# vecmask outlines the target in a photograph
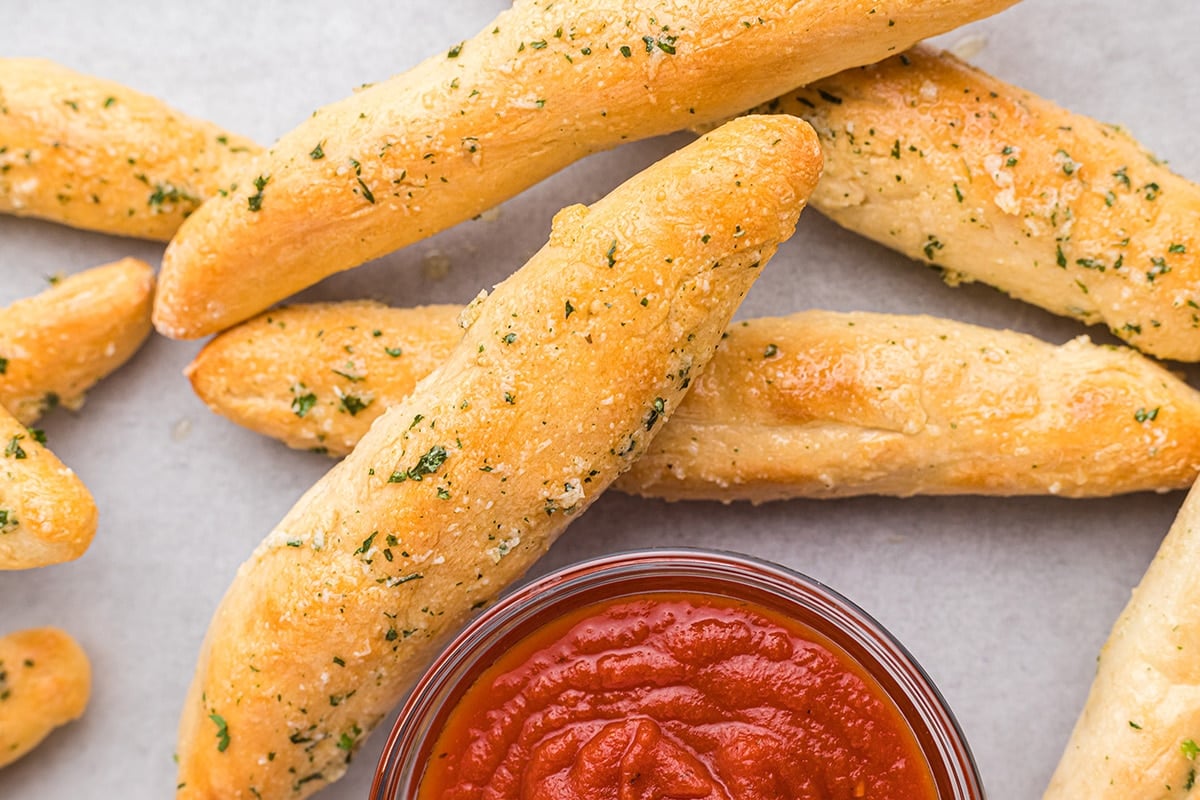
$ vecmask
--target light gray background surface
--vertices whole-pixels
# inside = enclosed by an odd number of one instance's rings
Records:
[[[800,569],[836,587],[868,609],[906,643],[944,691],[972,744],[992,799],[1038,798],[1084,699],[1100,645],[1173,518],[1183,494],[1088,501],[974,498],[787,502],[757,508],[703,503],[669,505],[610,494],[573,526],[539,566],[539,571],[610,551],[648,545],[693,545],[743,550]],[[201,345],[154,337],[129,365],[93,391],[81,413],[56,412],[43,421],[53,450],[82,476],[101,506],[100,530],[87,556],[72,564],[23,573],[0,573],[0,633],[48,623],[65,627],[80,639],[93,660],[93,700],[84,720],[58,732],[31,756],[0,773],[0,799],[171,797],[175,781],[172,757],[177,716],[208,619],[241,560],[330,463],[244,431],[205,410],[180,372]],[[326,3],[238,0],[181,3],[0,0],[0,56],[42,56],[128,85],[266,143],[359,84],[383,79],[475,33],[506,5],[498,0],[338,0]],[[1185,0],[1089,0],[1028,0],[999,17],[943,37],[945,45],[980,36],[985,47],[972,60],[1000,77],[1102,120],[1123,123],[1183,175],[1200,180],[1200,155],[1191,123],[1200,104],[1200,48],[1194,47],[1200,7]],[[495,221],[474,221],[307,291],[301,299],[376,297],[396,304],[464,302],[513,271],[544,242],[553,212],[567,203],[593,201],[619,182],[688,140],[683,134],[596,155],[504,205]],[[931,313],[1065,341],[1084,329],[982,287],[948,288],[933,272],[837,228],[810,210],[748,298],[739,315],[781,314],[809,307]],[[46,276],[73,272],[130,254],[158,263],[162,246],[0,217],[0,304],[43,290]],[[365,799],[385,731],[367,743],[347,778],[319,797]],[[443,256],[451,265],[444,277],[429,266]]]

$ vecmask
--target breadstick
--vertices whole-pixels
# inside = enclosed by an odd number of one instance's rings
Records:
[[[668,499],[764,500],[862,495],[972,494],[987,495],[1047,494],[1081,497],[1188,487],[1200,472],[1200,393],[1133,350],[1092,345],[1085,336],[1057,347],[1030,336],[928,317],[810,312],[783,319],[763,319],[734,325],[720,351],[669,424],[617,486],[623,491]]]
[[[1123,130],[1070,112],[933,49],[920,47],[872,67],[850,70],[779,98],[768,107],[808,119],[821,135],[827,166],[812,205],[846,228],[942,269],[949,284],[978,280],[1055,313],[1106,326],[1117,336],[1153,356],[1191,361],[1200,360],[1200,240],[1195,223],[1200,211],[1200,187],[1172,173]]]
[[[126,362],[139,349],[151,331],[150,315],[154,285],[153,269],[143,262],[128,258],[66,277],[42,293],[0,309],[0,401],[21,423],[32,424],[46,409],[61,405],[74,410],[82,406],[87,389]]]
[[[783,318],[754,320],[733,325],[702,377],[642,458],[615,484],[617,489],[653,497],[731,501],[880,494],[1052,494],[1080,497],[1187,488],[1200,473],[1200,393],[1132,350],[1091,345],[1084,336],[1059,348],[1026,335],[929,317],[809,311]],[[218,414],[298,448],[322,449],[337,457],[349,451],[379,414],[411,392],[416,382],[445,358],[461,336],[455,306],[401,310],[366,301],[298,306],[269,312],[216,337],[187,370],[197,394]],[[339,406],[342,393],[369,394],[375,402],[354,416]]]
[[[98,515],[92,496],[79,478],[40,443],[38,434],[31,431],[0,406],[0,549],[0,570],[26,569],[60,563],[77,558],[85,552],[96,531]]]
[[[397,310],[369,300],[292,306],[269,311],[214,338],[185,370],[195,391],[210,409],[249,429],[282,440],[290,447],[324,452],[339,458],[350,452],[377,418],[409,395],[418,382],[442,363],[464,336],[459,320],[463,307],[446,305]]]
[[[167,240],[203,200],[229,188],[228,172],[241,170],[261,150],[257,144],[227,132],[212,123],[190,118],[159,101],[111,81],[88,76],[46,60],[0,57],[0,212],[45,219],[79,228],[145,239]]]
[[[357,745],[399,699],[448,634],[515,580],[641,451],[710,356],[740,299],[780,241],[788,236],[819,171],[820,154],[808,125],[790,117],[751,118],[728,124],[635,177],[591,207],[572,206],[556,215],[549,242],[530,262],[469,311],[474,321],[443,364],[377,421],[352,453],[309,491],[245,563],[213,618],[181,722],[179,798],[305,797],[342,774]]]
[[[86,654],[68,634],[56,628],[40,628],[21,631],[0,638],[0,768],[20,759],[40,743],[52,730],[80,717],[87,706],[90,692],[91,670]]]
[[[884,2],[679,2],[673,3],[518,0],[482,32],[398,76],[324,108],[277,142],[267,158],[237,176],[238,190],[212,200],[182,227],[164,256],[155,315],[155,327],[168,337],[193,338],[222,330],[321,279],[424,238],[482,212],[584,156],[625,142],[723,118],[794,87],[852,66],[874,62],[921,39],[999,11],[1016,0],[888,0]]]
[[[1181,798],[1193,796],[1200,764],[1200,666],[1195,654],[1200,645],[1200,557],[1200,489],[1193,488],[1148,569],[1113,628],[1099,658],[1097,672],[1084,708],[1047,789],[1043,800],[1139,800],[1143,798]]]

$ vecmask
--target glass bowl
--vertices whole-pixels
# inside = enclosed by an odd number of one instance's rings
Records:
[[[606,556],[563,568],[512,591],[468,625],[448,646],[414,687],[386,743],[372,787],[372,800],[414,800],[433,744],[458,700],[496,658],[551,619],[594,603],[656,593],[685,593],[723,597],[757,604],[809,627],[864,668],[888,696],[908,724],[930,768],[939,800],[981,800],[985,797],[978,772],[964,736],[942,696],[908,651],[866,612],[824,584],[782,566],[740,554],[684,548],[639,550]]]

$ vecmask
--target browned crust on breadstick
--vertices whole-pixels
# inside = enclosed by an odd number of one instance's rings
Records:
[[[400,698],[445,637],[519,576],[641,451],[711,354],[737,304],[780,241],[788,236],[819,172],[820,154],[808,125],[789,117],[759,117],[731,123],[633,178],[592,207],[572,206],[556,216],[548,245],[471,311],[474,320],[453,352],[411,395],[380,418],[352,453],[306,494],[243,566],[212,621],[181,724],[179,798],[304,797],[340,775],[357,744]]]
[[[681,2],[666,4],[627,0],[600,6],[592,0],[547,3],[519,0],[478,35],[405,73],[322,109],[276,143],[267,158],[237,177],[238,190],[207,203],[179,232],[165,254],[154,324],[166,336],[191,338],[219,331],[326,277],[426,237],[488,209],[585,155],[625,142],[723,118],[789,89],[854,65],[872,63],[923,38],[1002,10],[1014,0],[890,0],[886,2]]]
[[[826,156],[826,171],[812,205],[842,225],[912,257],[944,269],[948,282],[981,281],[1052,312],[1103,325],[1139,349],[1162,358],[1200,361],[1200,186],[1174,175],[1123,130],[1068,111],[932,49],[920,47],[875,66],[850,70],[779,98],[770,108],[807,118],[819,132]]]
[[[112,81],[85,75],[43,59],[0,58],[0,193],[0,212],[45,219],[80,228],[146,239],[167,240],[202,201],[228,186],[227,175],[261,151],[257,144],[227,132],[212,123],[188,117],[160,101]]]
[[[1116,622],[1098,660],[1097,673],[1082,712],[1044,796],[1044,800],[1116,800],[1185,798],[1193,796],[1200,762],[1200,662],[1195,655],[1200,643],[1200,620],[1196,600],[1200,593],[1200,488],[1193,488],[1138,587]]]
[[[782,318],[752,320],[732,325],[704,375],[642,458],[616,483],[618,489],[645,496],[731,501],[883,494],[1052,494],[1080,497],[1187,488],[1200,472],[1200,394],[1172,374],[1129,349],[1093,345],[1084,337],[1058,347],[1029,336],[930,317],[809,311]],[[299,306],[271,312],[226,332],[207,345],[188,370],[194,387],[210,408],[244,426],[301,448],[345,454],[384,409],[409,393],[426,370],[443,360],[461,336],[455,306],[395,310],[375,303],[352,302]],[[345,391],[371,397],[373,403],[354,417],[338,405]]]
[[[1095,346],[1084,337],[1057,347],[1027,335],[928,317],[855,313],[809,312],[786,318],[755,320],[734,325],[715,358],[668,426],[617,486],[624,491],[669,499],[770,500],[794,497],[941,494],[1101,496],[1143,490],[1163,491],[1189,486],[1200,470],[1200,393],[1131,349]]]
[[[40,628],[21,631],[0,638],[0,769],[23,757],[56,728],[78,718],[83,714],[89,700],[91,677],[90,664],[82,648],[66,633],[56,628]]]
[[[0,482],[0,570],[29,569],[73,560],[85,552],[96,531],[98,515],[92,496],[79,478],[51,452],[40,444],[24,425],[0,406]]]
[[[127,258],[114,263],[89,269],[63,279],[39,295],[18,301],[0,311],[0,403],[23,423],[32,424],[46,409],[59,405],[75,410],[84,404],[86,390],[131,358],[151,332],[150,316],[154,287],[153,268],[137,259]]]

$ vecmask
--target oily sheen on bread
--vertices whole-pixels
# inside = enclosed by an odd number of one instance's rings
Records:
[[[585,155],[630,141],[724,118],[794,87],[852,66],[874,62],[921,39],[999,11],[1015,0],[946,0],[711,2],[648,3],[643,0],[567,0],[553,3],[519,0],[473,38],[448,48],[409,71],[320,110],[275,144],[267,157],[236,176],[237,190],[211,200],[181,228],[165,253],[154,319],[160,333],[186,339],[217,332],[324,278],[424,238],[490,208]]]
[[[732,501],[881,494],[1052,494],[1080,497],[1187,488],[1200,474],[1200,394],[1166,370],[1130,349],[1093,345],[1084,336],[1058,347],[1026,335],[925,316],[811,311],[732,324],[707,369],[639,461],[615,483],[619,490],[654,497]],[[345,455],[385,409],[401,401],[460,341],[459,306],[394,309],[370,301],[293,306],[269,312],[223,333],[203,349],[187,370],[194,388],[211,409],[248,428],[279,439],[293,447]],[[371,399],[357,414],[347,413],[340,400],[347,394]]]
[[[919,47],[873,66],[849,70],[778,98],[767,107],[808,119],[820,134],[827,167],[811,204],[840,225],[944,270],[948,282],[979,281],[1058,314],[1105,326],[1135,347],[1161,358],[1200,361],[1200,240],[1195,227],[1200,214],[1200,186],[1173,174],[1121,128],[1075,114],[928,47]]]
[[[1097,671],[1088,698],[1042,800],[1163,800],[1194,797],[1200,759],[1200,662],[1195,653],[1200,644],[1200,557],[1200,487],[1194,487],[1137,588],[1116,622],[1099,657]]]
[[[228,189],[227,173],[252,159],[262,148],[245,138],[228,133],[212,123],[188,117],[155,99],[112,81],[85,75],[44,59],[0,58],[0,191],[0,212],[41,218],[84,229],[146,239],[167,240],[204,199]]]
[[[46,410],[59,405],[76,410],[84,403],[86,391],[133,356],[151,333],[150,317],[154,288],[154,272],[147,263],[130,258],[64,277],[47,290],[0,309],[0,403],[23,423],[31,424]]]
[[[401,697],[448,634],[518,577],[640,452],[670,414],[710,356],[743,294],[792,227],[819,173],[820,157],[814,133],[803,121],[777,115],[734,121],[639,174],[590,207],[570,206],[556,216],[548,244],[527,264],[469,310],[471,322],[458,347],[406,398],[378,419],[352,453],[305,494],[238,572],[210,625],[180,723],[180,800],[304,797],[339,777],[362,739]]]
[[[83,714],[89,700],[91,679],[90,664],[82,648],[65,632],[56,628],[39,628],[20,631],[0,637],[0,768],[22,758],[56,728],[78,718]]]

